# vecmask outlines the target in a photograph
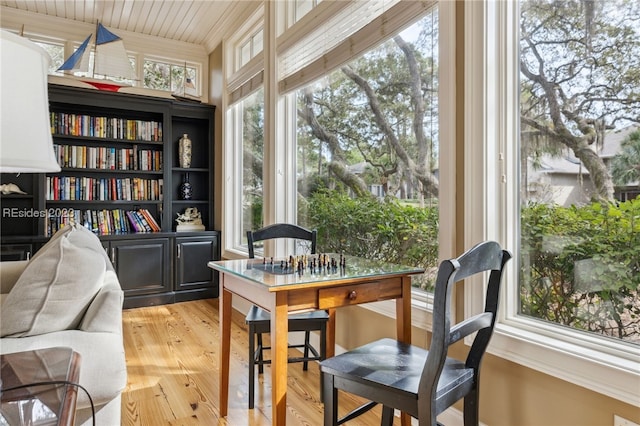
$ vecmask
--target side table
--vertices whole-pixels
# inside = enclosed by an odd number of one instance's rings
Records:
[[[62,383],[48,383],[62,381],[74,383],[78,383],[80,368],[80,355],[68,347],[56,347],[20,352],[1,355],[0,414],[0,425],[16,426],[21,425],[73,425],[75,421],[76,402],[78,390],[76,386]],[[35,386],[39,383],[47,383]]]

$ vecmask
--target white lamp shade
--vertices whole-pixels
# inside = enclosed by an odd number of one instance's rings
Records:
[[[0,71],[0,114],[1,118],[0,137],[0,172],[18,173],[23,172],[56,172],[61,170],[54,156],[49,113],[47,82],[47,74],[50,57],[41,47],[26,39],[4,30],[0,30],[0,50],[1,54]]]

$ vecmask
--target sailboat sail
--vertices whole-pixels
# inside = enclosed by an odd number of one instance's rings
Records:
[[[88,68],[90,52],[91,49],[86,49],[92,36],[91,33],[73,54],[59,67],[57,71],[65,71],[63,70],[76,71],[87,72]]]
[[[128,79],[134,79],[132,67],[126,52],[122,39],[105,28],[102,24],[98,23],[96,43],[96,52],[94,73],[112,77],[118,77]]]
[[[121,38],[104,27],[102,24],[98,23],[95,41],[95,48],[93,74],[101,75],[105,77],[118,78],[133,80],[134,76],[133,70],[125,49],[124,44]],[[91,49],[87,47],[93,35],[89,35],[79,47],[63,64],[57,71],[74,71],[89,72],[89,60]],[[86,81],[88,83],[105,90],[116,90],[107,87],[107,83],[103,84],[95,81]],[[122,86],[122,83],[115,83],[115,87]]]

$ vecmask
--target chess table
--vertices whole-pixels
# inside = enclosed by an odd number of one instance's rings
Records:
[[[322,266],[318,263],[314,269],[308,265],[304,268],[294,268],[283,270],[280,259],[269,260],[253,259],[210,261],[207,266],[220,272],[220,330],[221,350],[219,374],[220,384],[219,406],[221,417],[228,414],[229,386],[229,374],[232,298],[235,294],[271,313],[271,344],[272,352],[271,363],[272,425],[286,426],[286,415],[288,324],[288,314],[323,309],[328,311],[326,357],[335,355],[335,310],[341,307],[392,299],[396,299],[396,325],[397,339],[411,344],[411,275],[422,273],[424,269],[382,262],[346,255],[341,260]],[[408,424],[409,418],[404,414],[402,424]],[[331,254],[331,258],[337,258],[341,255]]]

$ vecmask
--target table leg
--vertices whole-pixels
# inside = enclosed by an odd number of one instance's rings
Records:
[[[407,343],[411,343],[411,279],[408,275],[402,278],[402,293],[403,297],[396,299],[396,314],[397,336],[398,340]],[[401,426],[411,426],[411,416],[404,412],[400,412]]]
[[[336,319],[336,309],[329,309],[327,310],[329,317],[326,330],[326,358],[329,358],[335,356]]]
[[[224,274],[220,274],[222,291],[219,298],[220,332],[220,354],[219,377],[219,406],[220,416],[223,417],[227,415],[228,411],[229,379],[230,353],[231,318],[232,312],[232,293],[224,288]]]
[[[403,297],[396,299],[396,314],[397,336],[398,340],[407,343],[411,343],[411,276],[404,276],[402,279],[402,293]]]
[[[275,305],[271,312],[271,329],[272,375],[272,424],[278,426],[282,426],[286,425],[286,404],[288,349],[288,296],[286,292],[275,292]]]

